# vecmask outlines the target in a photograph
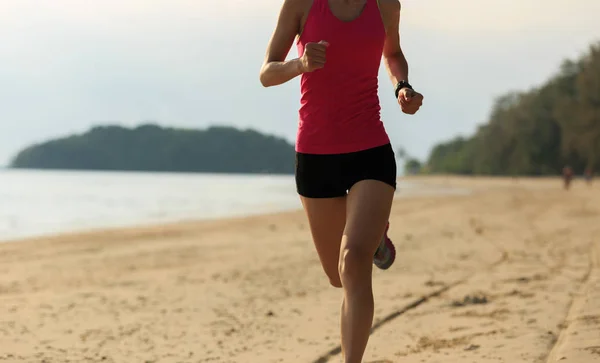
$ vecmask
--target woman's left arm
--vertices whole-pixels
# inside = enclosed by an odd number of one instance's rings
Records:
[[[404,113],[413,114],[417,112],[422,104],[423,99],[423,95],[413,90],[408,81],[408,73],[409,69],[407,61],[400,45],[399,27],[400,19],[400,12],[401,6],[399,0],[378,0],[383,22],[386,29],[386,38],[383,51],[384,62],[389,76],[397,92],[397,99]]]

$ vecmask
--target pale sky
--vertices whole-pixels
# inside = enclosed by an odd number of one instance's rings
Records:
[[[258,73],[282,0],[237,0],[221,1],[175,0],[1,0],[0,9],[0,165],[5,164],[19,149],[32,143],[85,130],[96,124],[116,123],[131,126],[147,121],[155,121],[166,126],[203,128],[217,124],[249,127],[295,140],[299,94],[297,79],[281,87],[263,89],[258,81]],[[409,153],[424,160],[434,143],[462,134],[469,134],[486,119],[494,98],[511,90],[524,90],[541,83],[556,71],[565,57],[573,58],[585,51],[591,42],[600,40],[600,0],[404,0],[402,4],[401,42],[410,64],[410,82],[427,97],[423,108],[416,117],[403,116],[394,102],[392,86],[382,69],[379,85],[383,119],[395,147],[403,146]],[[298,56],[294,47],[289,57]]]

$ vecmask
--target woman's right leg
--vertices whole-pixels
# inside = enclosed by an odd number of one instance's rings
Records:
[[[342,287],[340,278],[338,265],[341,241],[345,227],[346,217],[346,197],[326,198],[312,198],[300,197],[307,215],[313,240],[323,268],[330,281],[331,285],[338,288]]]
[[[340,288],[342,287],[338,269],[340,247],[346,219],[346,203],[347,187],[343,184],[341,167],[343,156],[339,155],[321,155],[296,153],[296,186],[309,222],[313,240],[323,268],[333,286]]]

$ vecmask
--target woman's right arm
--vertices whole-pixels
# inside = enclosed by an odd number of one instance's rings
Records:
[[[269,42],[265,58],[260,71],[260,82],[265,87],[275,86],[285,83],[303,73],[303,66],[300,58],[296,58],[288,61],[285,60],[290,50],[295,38],[299,32],[302,15],[302,0],[285,0],[281,9],[275,30]]]

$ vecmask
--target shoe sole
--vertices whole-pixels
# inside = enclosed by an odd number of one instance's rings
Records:
[[[389,221],[388,223],[385,232],[385,244],[388,249],[389,249],[390,253],[390,257],[387,262],[388,263],[380,265],[376,263],[375,262],[376,267],[377,267],[382,270],[386,270],[390,268],[393,264],[395,262],[396,252],[395,247],[393,243],[387,236],[387,235],[389,228]]]
[[[386,239],[385,243],[390,252],[390,257],[387,262],[387,263],[380,265],[376,264],[377,267],[382,270],[386,270],[390,268],[392,266],[395,261],[396,253],[395,247],[392,242],[389,238],[386,238]]]

